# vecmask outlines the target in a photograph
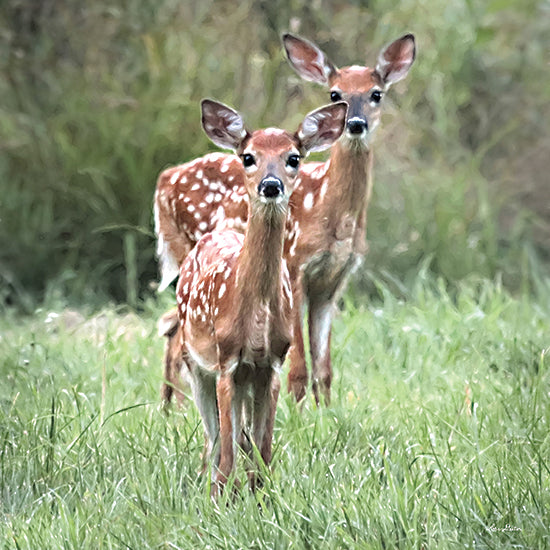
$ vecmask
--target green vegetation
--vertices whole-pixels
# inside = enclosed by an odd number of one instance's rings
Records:
[[[408,288],[420,262],[429,258],[431,269],[451,283],[473,273],[491,278],[500,273],[510,289],[532,284],[531,275],[548,257],[550,206],[547,181],[548,172],[550,83],[544,37],[547,30],[548,4],[541,0],[420,2],[415,1],[253,2],[159,0],[98,1],[87,5],[66,0],[53,2],[7,0],[0,9],[0,300],[33,310],[33,301],[56,294],[75,301],[100,302],[109,297],[136,305],[156,279],[151,207],[156,177],[163,168],[203,154],[212,147],[200,128],[198,101],[205,96],[229,103],[245,113],[250,126],[277,125],[292,128],[305,112],[328,101],[327,91],[300,81],[284,60],[279,35],[289,29],[315,40],[338,65],[374,61],[381,46],[407,31],[416,33],[419,57],[407,79],[392,90],[376,141],[375,191],[369,221],[371,251],[368,265],[376,277]],[[373,290],[370,273],[359,275],[359,289]]]
[[[0,5],[0,396],[0,540],[3,548],[185,549],[204,548],[387,549],[550,548],[550,279],[550,197],[548,183],[550,88],[547,43],[549,4],[544,0],[348,1],[125,0],[92,2],[8,0]],[[277,125],[292,128],[304,113],[329,101],[327,92],[299,80],[282,57],[279,35],[289,29],[317,42],[337,65],[374,61],[382,45],[406,32],[416,33],[419,55],[407,79],[392,90],[376,140],[375,189],[368,222],[370,253],[347,294],[333,335],[334,403],[317,410],[310,397],[300,409],[283,393],[279,402],[274,439],[274,459],[262,490],[227,492],[216,506],[208,497],[208,476],[199,476],[203,438],[198,414],[193,404],[166,417],[159,404],[163,342],[155,333],[156,318],[174,302],[172,296],[153,296],[156,273],[151,208],[156,178],[161,169],[203,154],[211,148],[200,128],[198,101],[205,96],[224,101],[245,113],[250,126]]]
[[[481,282],[462,285],[455,297],[420,277],[406,302],[396,299],[383,283],[377,283],[384,299],[367,307],[348,305],[336,324],[334,402],[330,408],[315,409],[311,395],[300,412],[283,391],[276,419],[273,468],[263,488],[254,495],[245,487],[232,499],[228,491],[216,507],[208,497],[208,478],[199,476],[203,438],[200,419],[193,404],[166,417],[159,406],[162,343],[154,331],[154,321],[167,304],[147,304],[143,316],[111,309],[87,318],[68,311],[38,312],[32,320],[11,318],[1,321],[0,458],[0,537],[4,548],[133,548],[138,549],[245,548],[398,548],[402,549],[493,548],[546,549],[550,543],[550,409],[547,402],[550,389],[549,341],[550,327],[550,288],[540,302],[513,299],[499,284]],[[245,483],[244,467],[236,474]]]

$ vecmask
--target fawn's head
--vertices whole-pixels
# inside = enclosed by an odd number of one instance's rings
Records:
[[[202,102],[202,124],[207,135],[218,146],[235,151],[242,161],[246,177],[245,183],[247,192],[250,198],[265,204],[281,204],[287,202],[295,187],[301,159],[312,151],[321,151],[331,146],[340,136],[344,129],[347,107],[346,103],[341,101],[318,109],[308,114],[294,134],[281,129],[271,128],[250,132],[245,128],[243,120],[240,114],[227,106],[205,98]]]
[[[349,144],[366,145],[369,137],[379,123],[382,100],[385,93],[392,84],[404,78],[407,74],[415,58],[415,40],[413,34],[406,34],[381,50],[376,67],[356,66],[337,68],[315,44],[296,36],[285,34],[282,39],[290,64],[302,78],[322,84],[329,87],[331,101],[345,100],[349,106],[347,115],[345,136],[349,140]]]

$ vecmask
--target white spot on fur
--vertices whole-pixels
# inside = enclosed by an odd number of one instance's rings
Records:
[[[324,178],[320,192],[320,199],[323,200],[328,188],[328,184],[329,182],[327,177]]]
[[[212,217],[212,222],[215,223],[222,221],[225,217],[225,213],[224,206],[220,205],[217,210],[215,214]]]
[[[225,173],[228,171],[232,164],[234,160],[235,159],[231,157],[227,157],[222,163],[220,170],[221,173]]]
[[[204,159],[210,162],[216,163],[216,162],[221,160],[227,156],[226,154],[217,152],[213,152],[215,153],[210,153],[205,156]]]
[[[220,286],[218,294],[218,298],[222,298],[226,291],[226,284],[224,283],[223,282]]]
[[[202,162],[203,159],[200,157],[188,163],[187,166],[189,168],[193,167],[197,164],[201,162]]]
[[[305,210],[311,210],[313,203],[314,198],[313,193],[309,192],[311,193],[306,194],[305,198],[304,199],[304,206]]]
[[[276,128],[268,128],[264,130],[263,131],[263,132],[265,135],[272,136],[284,135],[285,134],[284,130],[283,130]]]
[[[294,238],[291,246],[289,250],[289,255],[291,256],[295,256],[298,242],[298,237],[300,234],[299,223],[297,220],[294,225],[293,231],[294,233]]]
[[[174,185],[177,181],[180,175],[180,171],[177,171],[171,176],[170,180],[170,184]]]

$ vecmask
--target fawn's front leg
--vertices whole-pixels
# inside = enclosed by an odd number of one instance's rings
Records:
[[[191,368],[191,383],[194,399],[202,419],[205,431],[206,439],[206,446],[203,458],[203,472],[206,464],[211,457],[217,441],[219,432],[219,424],[217,407],[216,388],[216,380],[214,375],[203,371],[198,365],[194,364]],[[214,469],[217,467],[219,459],[219,449],[216,449],[215,455],[212,460]]]
[[[222,371],[216,383],[216,394],[218,407],[219,425],[219,461],[214,476],[211,492],[211,497],[216,497],[223,489],[234,466],[235,458],[235,447],[233,418],[233,414],[235,407],[234,399],[235,395],[235,390],[233,378],[231,374]]]
[[[289,358],[290,366],[288,376],[288,392],[293,394],[296,401],[299,402],[304,398],[308,382],[308,373],[306,363],[302,326],[303,320],[303,298],[302,277],[301,273],[291,279],[295,282],[292,289],[293,295],[293,336],[292,345],[289,351]]]
[[[279,375],[274,371],[271,382],[269,409],[261,449],[261,455],[266,465],[270,464],[272,456],[272,443],[274,426],[277,403],[281,384]]]
[[[272,441],[276,409],[277,402],[280,389],[280,380],[276,371],[275,372],[271,367],[259,369],[254,384],[254,392],[252,424],[254,444],[255,444],[265,465],[267,466],[271,463],[272,450]],[[258,466],[252,456],[252,461],[248,476],[251,489],[255,490],[257,483],[261,483],[261,476],[258,482]]]
[[[316,403],[319,405],[320,401],[320,393],[323,397],[326,405],[330,404],[330,394],[332,375],[330,348],[332,321],[334,310],[334,305],[332,300],[328,298],[327,299],[311,300],[309,306],[309,334],[312,365],[312,387]]]

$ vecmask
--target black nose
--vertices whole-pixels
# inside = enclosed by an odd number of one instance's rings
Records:
[[[366,120],[362,118],[358,117],[353,117],[347,121],[347,130],[352,134],[361,134],[368,130],[368,124]]]
[[[284,193],[284,187],[283,183],[279,178],[272,176],[268,176],[262,179],[258,187],[258,191],[259,195],[268,198],[275,198]]]

